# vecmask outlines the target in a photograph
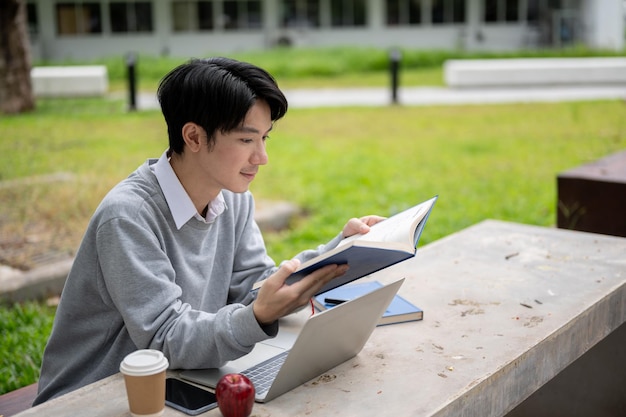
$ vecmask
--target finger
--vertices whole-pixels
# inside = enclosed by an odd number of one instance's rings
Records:
[[[361,224],[363,224],[362,220],[360,219],[355,217],[348,220],[347,226],[351,229],[354,230],[358,230]]]
[[[280,266],[278,271],[283,270],[287,275],[288,276],[295,272],[298,268],[299,267],[301,262],[297,258],[293,258],[293,259],[283,262]]]
[[[285,315],[294,309],[295,304],[299,302],[299,293],[290,294],[292,289],[285,285],[286,279],[300,266],[300,260],[293,259],[282,263],[277,271],[268,278],[266,282],[262,285],[256,298],[253,304],[253,312],[259,323],[270,323],[276,319]]]
[[[306,299],[310,298],[329,282],[338,277],[345,274],[349,268],[347,264],[343,264],[341,265],[330,265],[323,268],[319,269],[308,276],[312,279],[311,280],[305,294]]]
[[[277,271],[271,276],[266,281],[263,285],[260,290],[261,290],[266,286],[270,287],[274,292],[280,288],[285,285],[287,278],[297,270],[300,265],[300,261],[296,258],[282,262]]]
[[[368,215],[370,216],[365,216],[360,219],[363,223],[369,226],[371,226],[385,219],[385,217],[374,215]]]
[[[300,295],[291,312],[296,311],[310,302],[310,299],[321,290],[323,286],[333,279],[344,274],[348,269],[347,263],[342,265],[329,265],[317,270],[303,279],[292,285],[305,284],[306,281],[310,282],[304,289],[298,288]]]
[[[369,230],[369,226],[361,219],[357,218],[353,218],[348,221],[348,223],[346,229],[347,230],[349,234],[361,233],[365,233]]]
[[[323,285],[327,280],[332,279],[333,273],[339,266],[335,264],[327,265],[312,272],[296,283],[293,284],[300,293],[305,293],[309,291],[318,285]]]

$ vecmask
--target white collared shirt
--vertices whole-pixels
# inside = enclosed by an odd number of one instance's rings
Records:
[[[164,194],[165,198],[178,230],[193,217],[194,217],[206,223],[213,223],[218,216],[223,213],[226,208],[224,198],[221,192],[209,204],[205,219],[201,216],[169,163],[169,159],[166,150],[155,164],[149,166],[154,173]]]

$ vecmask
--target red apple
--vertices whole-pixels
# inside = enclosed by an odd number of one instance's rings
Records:
[[[231,373],[221,377],[217,384],[215,392],[219,408],[224,417],[246,417],[250,416],[253,407],[255,395],[255,389],[253,383],[245,375],[237,373]]]

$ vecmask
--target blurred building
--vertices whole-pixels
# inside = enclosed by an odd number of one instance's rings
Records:
[[[125,0],[27,0],[33,59],[87,59],[136,52],[143,54],[189,57],[218,52],[222,53],[269,48],[278,45],[301,47],[356,46],[479,51],[495,51],[561,47],[580,44],[599,49],[620,50],[624,48],[623,0]]]

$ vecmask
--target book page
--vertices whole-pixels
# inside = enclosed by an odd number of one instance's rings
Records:
[[[349,243],[355,240],[378,242],[397,242],[403,244],[414,245],[414,232],[417,225],[426,215],[429,209],[432,205],[432,200],[427,201],[390,217],[372,226],[367,234],[358,234],[344,239],[339,243],[338,247]]]

